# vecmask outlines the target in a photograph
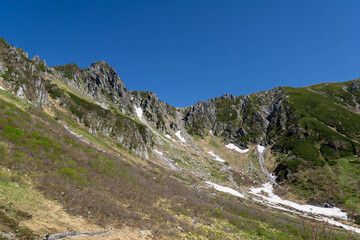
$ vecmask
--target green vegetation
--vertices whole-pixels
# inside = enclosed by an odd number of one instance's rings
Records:
[[[360,166],[360,162],[358,158],[354,158],[350,157],[351,158],[344,158],[338,159],[336,164],[333,166],[334,172],[337,177],[337,181],[341,188],[345,190],[343,198],[344,204],[346,206],[350,209],[352,209],[356,212],[360,213]]]
[[[27,213],[17,209],[10,203],[1,201],[0,210],[0,231],[4,233],[14,233],[17,239],[36,239],[39,237],[26,227],[21,225],[21,221],[23,221],[31,219],[33,217]],[[19,187],[17,183],[13,182],[4,175],[0,174],[0,191],[3,196],[14,190]]]
[[[7,68],[9,69],[1,76],[6,80],[9,80],[12,76],[13,71],[14,72],[12,67]]]
[[[204,127],[202,122],[199,118],[199,120],[195,120],[191,126],[186,129],[189,134],[195,136],[201,137],[202,138],[204,134],[203,131],[204,131]]]
[[[343,106],[353,106],[351,95],[345,90],[344,86],[348,87],[351,83],[337,83],[335,84],[322,84],[309,87],[317,92],[313,92],[305,88],[284,88],[289,96],[284,104],[287,108],[288,120],[285,134],[279,137],[272,149],[278,156],[278,164],[275,170],[278,180],[287,182],[296,194],[306,199],[311,199],[315,203],[330,200],[345,205],[351,211],[357,211],[359,202],[358,197],[359,190],[354,183],[360,181],[360,176],[348,173],[349,169],[355,170],[357,165],[345,160],[349,158],[353,160],[360,149],[358,141],[360,132],[359,116]],[[344,176],[348,175],[352,176],[352,181]],[[347,179],[348,183],[342,179]],[[344,98],[344,101],[338,100]]]
[[[13,141],[17,141],[18,140],[22,137],[23,133],[23,131],[10,125],[6,125],[3,132],[5,137]]]
[[[71,64],[67,64],[62,66],[56,66],[55,69],[59,71],[63,72],[64,76],[69,79],[71,79],[73,78],[73,74],[77,72],[81,72],[81,68],[76,65],[77,64],[72,63]]]
[[[48,83],[50,84],[46,84],[46,89],[49,94],[50,94],[51,98],[55,99],[59,99],[63,97],[64,97],[64,90],[60,89],[56,84],[52,84]]]
[[[310,91],[304,88],[299,88],[295,89],[291,88],[286,88],[286,90],[289,95],[289,100],[293,105],[291,106],[295,109],[295,113],[301,116],[309,116],[314,118],[318,120],[328,126],[335,128],[337,132],[345,135],[349,138],[356,141],[359,139],[360,133],[360,116],[356,114],[345,108],[338,105],[325,96]]]
[[[209,144],[216,149],[220,149],[220,145],[214,140],[212,139]]]
[[[233,121],[238,118],[237,117],[238,115],[236,110],[235,109],[231,110],[220,110],[222,111],[218,112],[217,117],[218,121],[225,122]]]
[[[235,105],[236,104],[230,101],[225,99],[222,99],[216,102],[216,107],[219,109],[231,108],[230,107]]]
[[[308,87],[313,90],[318,91],[321,93],[326,94],[326,97],[330,99],[335,103],[346,106],[348,105],[355,108],[355,104],[352,97],[351,93],[345,90],[345,88],[349,88],[350,82],[346,82],[348,83],[334,83],[326,84],[328,83],[323,84],[319,84]]]
[[[289,124],[288,129],[295,129],[301,133],[288,136],[282,136],[275,145],[275,149],[280,149],[285,152],[290,152],[297,157],[311,162],[315,165],[324,166],[323,158],[331,165],[335,164],[338,158],[355,155],[360,146],[356,141],[360,132],[359,116],[337,105],[322,95],[315,93],[303,88],[292,89],[287,87],[289,98],[288,106],[294,110],[293,115],[293,120]],[[325,90],[331,88],[327,84]],[[292,166],[293,171],[298,168]],[[320,91],[319,85],[315,88]],[[283,164],[291,163],[289,160]]]
[[[5,48],[9,49],[10,47],[4,38],[0,38],[0,44],[4,46]]]
[[[41,72],[45,72],[46,70],[45,65],[43,63],[39,63],[38,66],[38,67]]]
[[[217,116],[217,120],[222,122],[226,122],[233,121],[236,119],[237,119],[238,115],[237,111],[234,109],[233,108],[235,105],[236,104],[232,102],[224,99],[222,99],[216,103],[216,107],[218,108]]]
[[[96,111],[100,110],[101,112],[102,108],[98,105],[93,103],[83,99],[84,98],[81,98],[72,93],[68,93],[71,99],[76,105],[81,107],[82,108],[87,111]],[[78,115],[80,116],[84,115],[82,114]]]

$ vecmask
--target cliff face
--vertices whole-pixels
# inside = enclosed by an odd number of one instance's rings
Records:
[[[229,142],[234,142],[243,147],[246,148],[249,143],[262,143],[265,145],[269,144],[275,140],[276,136],[269,136],[269,134],[276,126],[283,130],[286,126],[285,110],[282,103],[286,95],[282,88],[277,88],[272,90],[253,94],[246,96],[240,96],[236,97],[231,95],[227,95],[209,100],[205,102],[200,102],[189,108],[184,118],[185,124],[191,133],[202,135],[207,135],[209,130],[213,131],[216,136],[224,137]]]

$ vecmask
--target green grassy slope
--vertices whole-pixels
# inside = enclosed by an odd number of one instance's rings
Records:
[[[287,132],[278,139],[273,147],[274,152],[285,154],[278,158],[278,165],[275,171],[278,176],[278,179],[291,186],[298,194],[313,203],[333,202],[339,205],[344,205],[357,216],[360,210],[359,192],[359,184],[360,179],[358,175],[360,168],[358,155],[360,148],[359,140],[360,128],[360,116],[354,109],[355,104],[352,99],[351,94],[343,89],[350,86],[351,82],[345,83],[334,83],[311,86],[310,90],[306,88],[285,88],[288,96],[285,104],[288,110]],[[352,176],[352,181],[342,181],[349,176]]]

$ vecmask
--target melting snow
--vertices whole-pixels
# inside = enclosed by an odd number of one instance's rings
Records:
[[[243,149],[245,150],[238,148],[240,147],[235,146],[235,145],[231,143],[227,145],[225,145],[226,148],[234,150],[240,153],[245,153],[249,151],[249,149]]]
[[[313,214],[318,214],[331,217],[335,217],[345,219],[347,219],[347,215],[344,211],[343,213],[339,208],[327,208],[319,207],[311,205],[303,205],[290,201],[281,199],[281,198],[273,193],[273,186],[269,183],[265,183],[262,187],[258,188],[251,188],[250,191],[253,194],[271,203],[275,204],[279,204],[287,206],[302,212],[305,212]],[[268,196],[264,196],[260,193],[262,192],[266,192]]]
[[[163,156],[163,153],[155,149],[154,148],[154,152],[162,156]]]
[[[186,141],[181,135],[181,131],[177,131],[175,135],[178,137],[181,142],[185,143]]]
[[[264,205],[276,208],[282,210],[299,214],[299,212],[303,213],[308,213],[316,215],[322,215],[321,217],[317,216],[318,217],[306,216],[308,217],[334,225],[360,234],[360,229],[345,224],[328,217],[334,217],[343,219],[347,219],[347,213],[343,212],[338,208],[325,208],[309,205],[303,205],[286,200],[281,199],[281,198],[273,193],[273,187],[270,183],[266,183],[260,188],[251,188],[250,192],[258,197],[260,197],[264,200],[256,199],[252,199]],[[209,185],[215,189],[219,191],[231,194],[238,197],[245,198],[243,194],[231,188],[222,186],[208,181],[205,182]],[[298,211],[296,212],[284,207],[286,206],[292,208]],[[268,196],[261,195],[261,192],[264,192],[268,194]]]
[[[136,113],[140,121],[147,126],[150,130],[151,131],[157,136],[161,138],[163,140],[169,143],[169,141],[162,136],[149,125],[143,115],[143,111],[141,107],[134,106],[135,110]]]
[[[260,145],[258,145],[257,148],[259,153],[262,153],[265,149],[266,148]]]
[[[347,225],[332,219],[325,217],[324,216],[321,220],[330,224],[341,227],[348,230],[358,233],[360,233],[360,229]]]
[[[145,120],[143,116],[143,112],[141,108],[141,107],[134,106],[136,113],[141,122],[144,122]]]
[[[212,151],[211,151],[207,153],[211,155],[216,158],[215,159],[215,160],[220,162],[224,162],[226,161],[222,159]]]
[[[5,90],[7,89],[4,89],[0,84],[0,89]]]
[[[165,137],[171,140],[173,140],[170,135],[167,134],[163,136],[165,136]]]
[[[206,181],[207,184],[211,186],[215,189],[219,191],[231,194],[238,197],[244,198],[244,195],[235,190],[231,188],[222,186],[208,181]]]

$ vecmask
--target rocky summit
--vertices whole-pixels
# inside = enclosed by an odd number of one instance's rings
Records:
[[[29,59],[25,51],[9,44],[1,37],[0,46],[0,239],[59,239],[65,237],[92,237],[107,239],[360,239],[360,80],[319,84],[301,88],[281,87],[244,96],[223,95],[185,108],[176,108],[158,99],[155,93],[128,90],[114,68],[104,61],[95,62],[83,70],[74,63],[49,67],[39,56]]]

